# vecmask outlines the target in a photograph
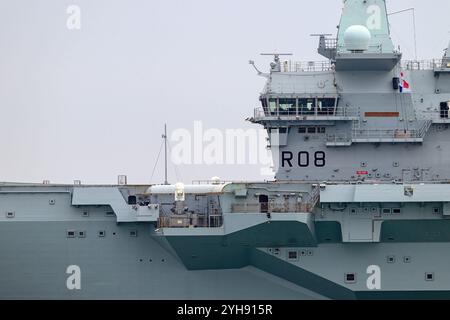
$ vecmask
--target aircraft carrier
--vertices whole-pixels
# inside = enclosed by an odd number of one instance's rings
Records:
[[[226,183],[214,178],[210,183],[163,185],[128,185],[125,177],[120,177],[117,185],[84,185],[77,181],[69,185],[0,183],[0,299],[7,299],[308,299],[385,299],[450,298],[450,46],[439,59],[424,61],[403,61],[401,53],[391,40],[385,0],[345,0],[336,39],[320,34],[318,51],[324,58],[324,62],[293,62],[276,52],[268,72],[257,72],[268,80],[260,96],[261,103],[248,120],[266,128],[277,173],[274,181]]]

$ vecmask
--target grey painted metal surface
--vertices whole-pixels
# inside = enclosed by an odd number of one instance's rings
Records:
[[[426,61],[402,61],[390,37],[385,0],[346,0],[336,40],[320,34],[318,52],[330,60],[323,62],[284,62],[277,53],[268,74],[259,73],[268,79],[261,97],[261,107],[256,110],[251,121],[264,126],[268,131],[277,174],[274,182],[222,183],[216,180],[207,185],[139,186],[97,186],[0,183],[0,299],[75,299],[265,299],[446,298],[450,298],[450,168],[448,164],[450,157],[450,81],[449,48],[443,58]]]

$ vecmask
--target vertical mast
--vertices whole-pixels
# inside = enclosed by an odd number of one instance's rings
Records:
[[[163,140],[164,138],[165,154],[165,180],[164,184],[166,185],[170,184],[168,183],[167,166],[167,126],[165,123],[164,131]]]

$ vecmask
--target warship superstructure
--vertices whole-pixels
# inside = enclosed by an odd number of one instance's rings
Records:
[[[450,298],[450,46],[442,58],[428,61],[405,61],[391,40],[385,0],[345,0],[336,40],[320,34],[318,53],[327,59],[323,62],[284,62],[282,54],[275,54],[268,73],[258,72],[268,81],[260,97],[261,105],[248,120],[267,129],[277,177],[271,182],[224,183],[217,179],[208,183],[137,186],[128,185],[123,177],[118,185],[110,186],[73,184],[67,185],[3,183],[0,188],[0,298],[5,299],[283,299],[309,299]]]

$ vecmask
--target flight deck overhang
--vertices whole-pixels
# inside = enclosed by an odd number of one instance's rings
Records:
[[[110,206],[117,218],[117,222],[156,222],[159,217],[159,206],[144,206],[144,207],[133,205],[129,205],[125,200],[118,187],[116,186],[109,187],[77,187],[73,189],[72,198],[72,206]]]
[[[444,202],[450,201],[450,184],[404,184],[400,185],[378,184],[370,184],[366,185],[327,185],[322,188],[320,195],[320,202],[323,203],[409,203],[421,203]]]
[[[400,62],[402,55],[401,53],[394,52],[392,53],[339,53],[336,55],[335,66],[335,71],[390,71]]]

